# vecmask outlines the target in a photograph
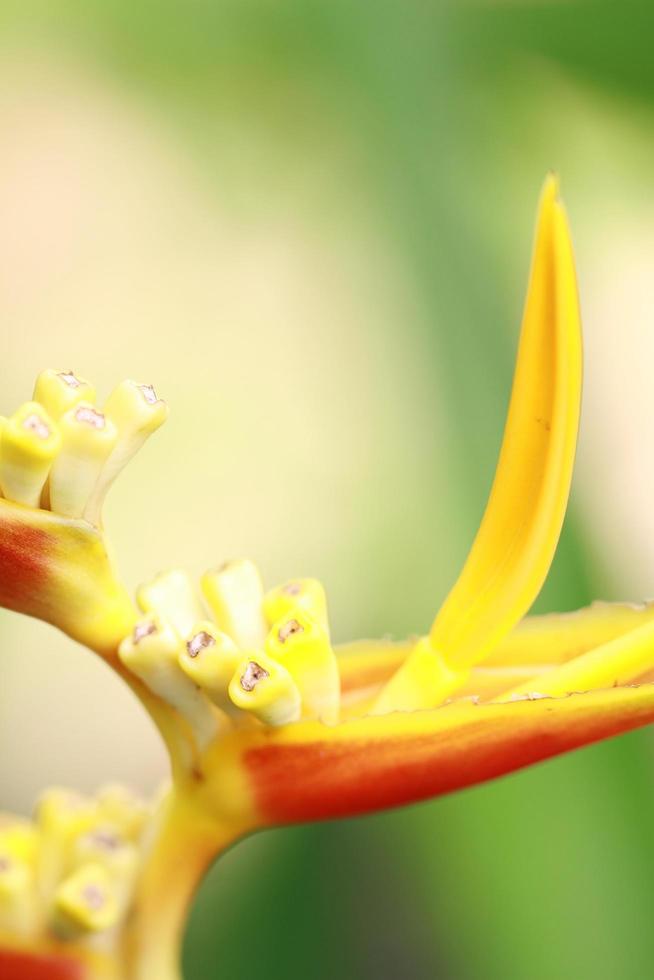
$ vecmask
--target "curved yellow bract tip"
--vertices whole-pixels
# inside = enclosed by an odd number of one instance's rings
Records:
[[[460,687],[471,667],[483,661],[523,617],[538,594],[549,569],[558,542],[569,495],[579,422],[582,378],[581,328],[572,249],[565,213],[558,196],[558,180],[552,174],[546,179],[540,202],[532,264],[508,416],[494,482],[482,522],[463,569],[434,622],[429,637],[434,652],[432,670],[422,648],[406,661],[378,698],[375,709],[379,712],[439,703],[452,692],[453,679],[445,668],[460,672]]]
[[[539,210],[535,246],[513,386],[505,432],[493,486],[482,523],[463,570],[435,620],[431,632],[432,645],[455,667],[469,667],[482,661],[525,614],[541,589],[557,545],[569,495],[579,422],[582,376],[581,328],[573,257],[565,212],[558,198],[558,181],[551,175],[545,182]]]
[[[565,213],[557,196],[559,184],[553,175],[546,180],[541,199],[533,260],[508,417],[495,478],[484,517],[462,573],[435,620],[431,633],[432,644],[453,664],[466,667],[481,661],[526,613],[539,592],[554,556],[568,499],[579,423],[582,373],[581,330],[573,256]]]

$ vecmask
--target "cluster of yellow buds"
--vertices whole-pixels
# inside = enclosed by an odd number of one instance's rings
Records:
[[[157,395],[152,386],[127,380],[116,387],[100,411],[95,404],[95,390],[91,384],[70,371],[45,370],[37,379],[32,400],[21,405],[11,417],[0,419],[0,489],[5,499],[22,505],[49,510],[66,518],[81,518],[93,525],[99,525],[103,500],[113,480],[146,440],[163,422],[167,415],[167,406]]]
[[[141,863],[145,827],[151,814],[151,807],[119,786],[106,786],[93,799],[61,789],[52,789],[42,797],[32,821],[0,813],[0,937],[10,937],[10,944],[23,943],[73,942],[76,947],[101,951],[112,947],[128,913]]]
[[[143,614],[118,649],[121,661],[150,691],[176,709],[191,726],[199,746],[206,747],[227,726],[241,727],[255,720],[274,727],[303,719],[318,719],[330,725],[338,722],[340,687],[338,664],[330,642],[325,593],[321,583],[310,578],[290,581],[265,594],[258,570],[252,562],[239,559],[203,575],[200,591],[211,616],[210,620],[188,574],[179,570],[164,573],[139,589],[136,600]]]

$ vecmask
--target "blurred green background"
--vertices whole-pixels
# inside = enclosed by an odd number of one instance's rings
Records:
[[[548,168],[559,170],[575,236],[585,323],[587,375],[578,472],[562,544],[538,608],[570,610],[598,596],[640,598],[654,592],[653,419],[654,81],[650,3],[494,3],[202,0],[134,4],[125,1],[5,3],[0,10],[0,301],[3,413],[28,396],[35,373],[49,364],[94,378],[103,392],[125,375],[153,382],[172,406],[171,420],[112,491],[107,518],[125,576],[132,586],[161,568],[181,564],[194,572],[231,556],[257,559],[269,583],[309,573],[325,580],[336,639],[425,630],[463,561],[488,493],[506,408],[539,187]],[[453,978],[643,980],[654,955],[654,758],[651,732],[644,731],[446,799],[376,818],[267,833],[240,844],[213,868],[196,903],[185,946],[186,980]],[[156,738],[130,697],[99,663],[41,624],[3,614],[0,710],[1,807],[25,810],[46,782],[90,788],[111,777],[151,791],[166,768]]]

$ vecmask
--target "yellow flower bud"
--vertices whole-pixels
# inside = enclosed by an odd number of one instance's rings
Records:
[[[242,710],[248,712],[266,725],[279,726],[299,720],[301,712],[301,698],[299,689],[287,669],[261,651],[242,658],[229,685],[229,695],[233,703]]]
[[[98,823],[98,810],[95,801],[61,788],[52,788],[41,797],[37,805],[35,817],[39,837],[37,885],[39,893],[44,899],[51,895],[56,885],[69,866],[74,842],[78,836],[91,830]]]
[[[59,423],[62,440],[62,448],[51,469],[49,483],[49,500],[51,510],[61,515],[74,518],[83,516],[85,508],[103,467],[116,442],[117,432],[112,422],[87,402],[81,402],[61,416]]]
[[[103,501],[110,486],[124,467],[139,450],[150,435],[160,427],[167,418],[168,408],[165,402],[158,398],[153,386],[126,380],[117,386],[106,401],[103,414],[114,424],[118,434],[116,443],[109,457],[106,461],[85,510],[85,517],[92,523],[98,523]]]
[[[200,747],[207,745],[217,732],[217,717],[206,697],[181,669],[178,662],[182,643],[176,630],[169,624],[153,616],[138,621],[132,634],[123,640],[118,651],[120,660],[134,674],[141,679],[151,692],[160,697],[182,714],[193,730]]]
[[[285,617],[292,615],[294,611],[300,609],[304,610],[328,630],[327,601],[323,585],[317,579],[293,579],[268,592],[264,598],[263,608],[267,620],[270,625]]]
[[[116,878],[131,881],[138,865],[139,855],[138,848],[123,837],[117,829],[109,824],[102,824],[79,836],[74,840],[71,856],[71,866],[75,868],[93,862],[100,864]]]
[[[0,933],[7,933],[20,938],[28,937],[35,930],[37,914],[33,867],[28,861],[14,853],[12,848],[8,847],[0,833]]]
[[[201,621],[191,630],[179,654],[179,665],[189,679],[206,693],[213,703],[223,710],[231,711],[233,706],[228,694],[228,687],[242,655],[232,639],[208,621]]]
[[[107,784],[100,789],[97,795],[98,808],[102,819],[111,824],[115,825],[126,838],[133,841],[138,840],[151,813],[151,808],[145,801],[128,790],[120,784]]]
[[[272,628],[266,640],[265,649],[267,654],[287,669],[297,685],[302,697],[303,717],[316,717],[330,724],[338,720],[340,693],[340,683],[337,663],[325,628],[305,612],[297,610],[291,617],[279,620]]]
[[[174,627],[180,639],[186,636],[196,622],[203,618],[203,612],[191,578],[184,570],[170,570],[159,574],[151,581],[140,586],[137,592],[137,603],[142,612],[155,614]]]
[[[114,884],[110,874],[100,863],[90,862],[75,870],[57,889],[54,900],[51,927],[60,938],[71,939],[87,934],[106,931],[118,923],[120,916],[120,904],[117,898]]]
[[[52,463],[61,447],[61,439],[58,429],[44,408],[38,402],[27,402],[19,408],[13,416],[3,421],[0,445],[0,485],[3,494],[7,499],[35,508],[40,507],[42,494]]]
[[[204,596],[220,629],[229,635],[241,649],[257,649],[263,645],[266,629],[262,606],[263,598],[263,587],[258,570],[252,561],[238,560],[227,563],[220,569],[208,572],[203,576],[201,584]]]
[[[66,412],[80,402],[93,403],[95,399],[95,390],[89,382],[77,376],[71,371],[58,371],[51,369],[46,369],[39,374],[35,384],[33,399],[41,404],[53,419],[57,420]]]

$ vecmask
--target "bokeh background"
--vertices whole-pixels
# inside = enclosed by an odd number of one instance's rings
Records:
[[[489,489],[507,401],[539,188],[548,168],[559,170],[573,225],[584,314],[587,374],[578,471],[562,543],[538,609],[572,609],[598,596],[641,598],[654,593],[654,333],[654,69],[650,2],[346,2],[342,0],[202,0],[150,3],[4,0],[0,13],[0,412],[25,399],[41,366],[73,368],[106,391],[124,375],[153,382],[172,407],[171,420],[112,490],[107,518],[125,577],[132,587],[161,568],[182,565],[194,571],[241,554],[258,560],[270,585],[293,575],[317,575],[327,584],[336,639],[425,630],[463,561]],[[186,980],[335,980],[552,980],[560,977],[643,980],[654,955],[654,742],[645,730],[444,800],[359,821],[270,832],[239,845],[212,870],[196,904],[185,943]],[[150,792],[166,772],[161,749],[137,705],[100,663],[44,625],[1,615],[0,806],[26,811],[44,784],[63,782],[86,790],[113,778]]]

